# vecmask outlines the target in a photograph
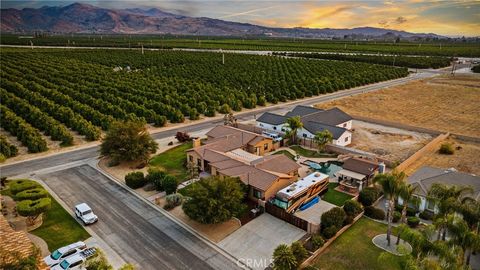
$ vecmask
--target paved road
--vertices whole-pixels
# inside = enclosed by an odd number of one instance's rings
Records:
[[[239,121],[250,120],[266,111],[272,112],[289,110],[297,105],[311,105],[329,101],[345,97],[378,90],[406,83],[410,81],[431,77],[437,74],[425,71],[407,77],[389,81],[382,82],[352,89],[339,91],[331,94],[318,96],[311,98],[304,99],[262,108],[254,111],[250,111],[239,113],[235,115]],[[0,165],[0,176],[12,176],[47,168],[61,165],[70,162],[93,158],[98,156],[99,146],[94,146],[90,148],[85,148],[65,153],[61,153],[41,158],[8,165]],[[223,121],[218,119],[213,119],[208,121],[196,123],[194,122],[190,125],[175,129],[157,132],[151,136],[155,139],[160,139],[173,136],[178,130],[185,131],[190,133],[211,128],[216,125],[223,123]]]
[[[81,166],[42,175],[38,175],[56,195],[72,209],[78,202],[88,202],[99,217],[99,221],[89,227],[126,261],[137,265],[139,269],[239,269],[234,263],[207,244],[162,214],[147,203],[132,194],[88,165]]]

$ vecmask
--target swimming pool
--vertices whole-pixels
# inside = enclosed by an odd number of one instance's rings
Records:
[[[305,161],[305,163],[309,165],[308,166],[316,171],[318,171],[325,174],[328,174],[330,178],[335,178],[334,174],[338,171],[342,169],[342,167],[337,164],[339,162],[328,162],[320,163],[309,160]]]

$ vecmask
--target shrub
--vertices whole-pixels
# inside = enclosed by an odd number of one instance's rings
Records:
[[[345,226],[349,224],[352,224],[354,220],[355,217],[350,215],[347,215],[344,221],[343,225]]]
[[[321,217],[321,227],[323,228],[327,228],[333,226],[339,228],[341,228],[346,217],[345,211],[342,208],[338,207],[334,207],[328,211],[323,213]]]
[[[188,141],[190,141],[191,140],[190,135],[186,132],[182,132],[178,131],[175,136],[176,139],[181,143]]]
[[[365,215],[373,219],[382,220],[386,219],[385,218],[385,214],[384,210],[377,208],[376,208],[372,206],[368,206],[364,208],[365,214]]]
[[[419,215],[420,218],[426,220],[433,220],[434,214],[433,212],[425,210],[426,211],[421,212]]]
[[[414,228],[418,226],[420,222],[420,218],[419,218],[415,216],[411,217],[408,217],[407,220],[407,224],[412,228]]]
[[[310,240],[313,249],[316,250],[323,246],[325,242],[325,241],[321,235],[317,234],[316,234],[312,236]]]
[[[363,211],[362,207],[360,203],[354,200],[350,200],[346,201],[343,207],[343,209],[347,215],[348,216],[350,216],[355,217]]]
[[[162,185],[166,193],[167,194],[171,194],[175,192],[176,192],[178,184],[176,178],[170,175],[165,175],[165,176],[162,181]]]
[[[19,179],[17,180],[13,180],[9,182],[9,187],[12,194],[15,195],[20,192],[26,190],[40,187],[42,186],[38,183],[32,180],[24,179]]]
[[[339,230],[339,228],[335,226],[331,226],[326,228],[322,231],[322,233],[325,239],[329,239],[333,237]]]
[[[24,200],[17,203],[16,208],[17,211],[20,216],[29,217],[33,217],[34,220],[38,215],[50,209],[51,205],[51,199],[49,198],[40,198],[42,199],[34,200]]]
[[[308,256],[308,252],[302,244],[301,242],[297,241],[296,241],[291,244],[290,248],[292,252],[296,259],[298,265],[305,260]]]
[[[177,193],[173,194],[171,194],[166,196],[166,203],[164,207],[164,209],[169,210],[174,208],[177,206],[181,205],[183,201],[183,197],[181,194]]]
[[[401,218],[401,213],[397,211],[395,211],[393,212],[393,216],[392,220],[394,223],[398,222]]]
[[[273,253],[273,259],[274,269],[288,270],[292,270],[297,268],[297,262],[295,257],[290,247],[285,244],[280,244],[280,245],[276,247]]]
[[[165,178],[166,174],[163,170],[151,168],[148,170],[148,174],[145,178],[145,181],[154,185],[156,190],[159,191],[164,191],[163,182],[164,176]]]
[[[16,201],[29,200],[35,200],[48,197],[49,193],[42,187],[38,187],[36,188],[30,189],[19,192],[14,196]]]
[[[453,155],[454,153],[454,148],[452,144],[447,142],[442,144],[441,145],[439,151],[440,154]]]
[[[408,207],[407,208],[407,216],[415,216],[417,214],[418,210],[414,208]]]
[[[144,186],[146,182],[145,180],[144,173],[142,172],[130,172],[132,173],[128,173],[125,177],[125,182],[127,186],[133,189],[136,189]]]
[[[359,196],[358,200],[366,207],[367,206],[371,206],[379,197],[379,190],[374,187],[366,187],[359,193]]]

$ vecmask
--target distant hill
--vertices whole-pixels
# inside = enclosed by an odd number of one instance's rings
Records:
[[[244,23],[233,22],[203,17],[191,17],[169,13],[156,8],[146,9],[135,8],[131,9],[106,9],[87,4],[76,3],[66,6],[46,6],[36,9],[31,8],[17,9],[1,9],[1,32],[22,33],[37,31],[44,31],[62,33],[103,33],[136,34],[168,34],[214,36],[246,36],[299,37],[324,38],[342,37],[346,35],[358,37],[393,37],[400,36],[405,38],[418,37],[442,37],[435,34],[420,34],[401,31],[370,27],[364,27],[349,29],[334,29],[326,28],[322,29],[302,28],[273,28]]]

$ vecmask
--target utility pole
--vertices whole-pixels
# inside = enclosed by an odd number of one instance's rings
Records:
[[[224,66],[225,62],[225,56],[223,51],[221,50],[223,49],[218,50],[220,51],[221,54],[222,52],[222,63]]]

